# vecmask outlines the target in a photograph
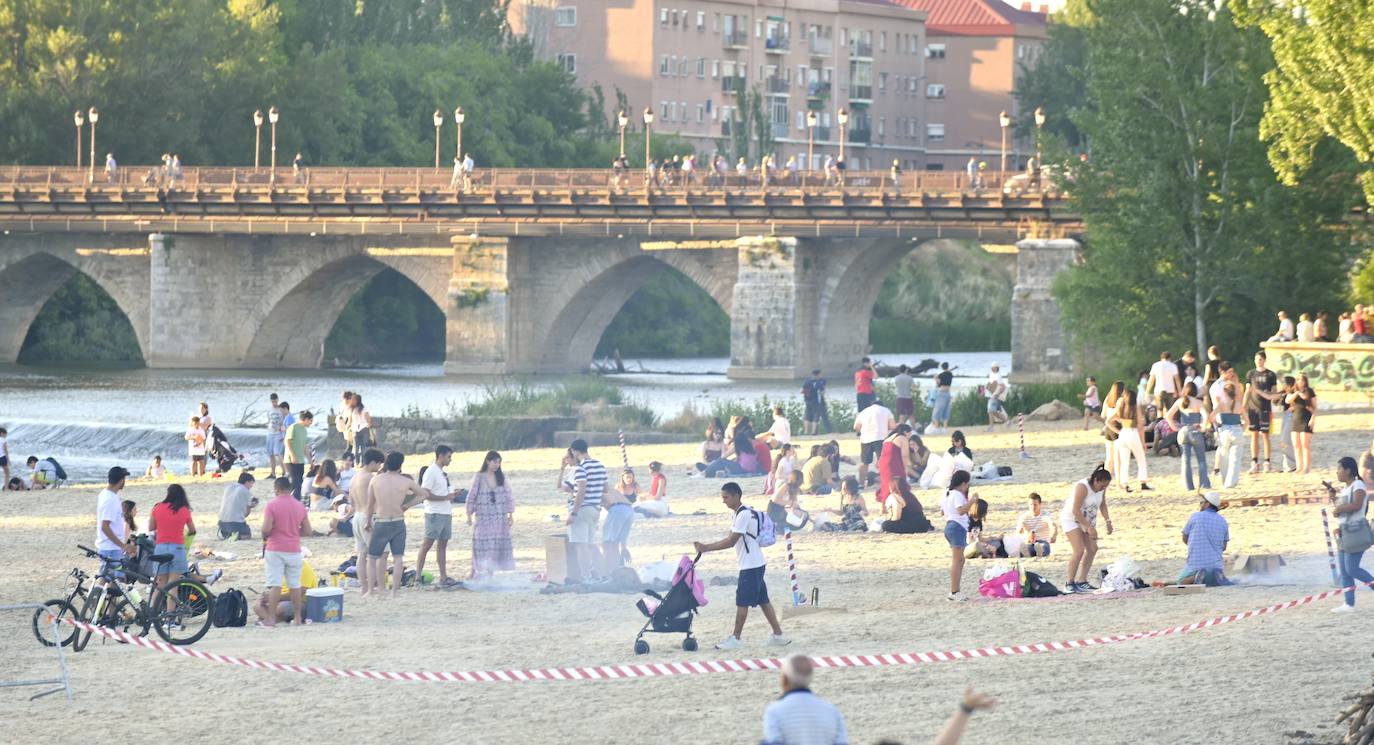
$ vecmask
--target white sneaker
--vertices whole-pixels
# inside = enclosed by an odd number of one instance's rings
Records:
[[[770,635],[767,646],[774,647],[780,647],[789,645],[792,641],[788,638],[779,634]]]
[[[961,602],[965,602],[968,598],[960,591],[958,592],[952,592],[947,595],[947,599],[950,601]]]
[[[733,650],[740,649],[742,645],[741,641],[732,635],[727,637],[720,642],[714,645],[714,649],[725,650]]]
[[[217,568],[207,577],[206,582],[207,585],[214,585],[223,575],[225,571],[221,568]]]
[[[1355,611],[1355,606],[1348,604],[1343,603],[1330,611],[1333,613],[1350,613]]]

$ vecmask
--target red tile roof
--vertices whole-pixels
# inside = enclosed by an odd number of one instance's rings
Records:
[[[1025,11],[1014,8],[1001,0],[892,0],[893,2],[915,10],[925,10],[928,14],[926,25],[928,33],[935,34],[982,36],[997,36],[1014,34],[1016,25],[1046,25],[1046,13]]]

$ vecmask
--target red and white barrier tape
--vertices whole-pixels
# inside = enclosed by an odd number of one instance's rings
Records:
[[[412,682],[509,682],[626,679],[772,670],[779,669],[783,661],[776,659],[693,661],[549,668],[441,672],[352,670],[266,661],[202,651],[146,638],[132,636],[121,631],[65,619],[74,626],[122,642],[175,655],[247,668],[308,674],[323,677]],[[1071,650],[1186,633],[1228,624],[1320,601],[1344,592],[1347,588],[1333,590],[1256,609],[1164,629],[1077,640],[961,650],[891,654],[824,656],[813,658],[816,666],[826,668],[897,666]]]

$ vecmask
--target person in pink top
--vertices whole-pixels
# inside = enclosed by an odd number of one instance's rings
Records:
[[[301,553],[301,536],[313,534],[307,508],[293,497],[291,478],[281,477],[274,480],[274,498],[264,507],[262,533],[265,541],[266,589],[255,606],[255,611],[260,619],[258,626],[273,627],[276,623],[276,608],[269,604],[269,599],[278,599],[282,587],[288,587],[296,625],[304,623],[304,593],[301,583],[301,576],[303,559]]]

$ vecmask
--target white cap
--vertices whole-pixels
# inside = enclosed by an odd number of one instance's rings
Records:
[[[1221,497],[1218,491],[1209,491],[1204,494],[1203,499],[1217,509],[1221,509]]]

